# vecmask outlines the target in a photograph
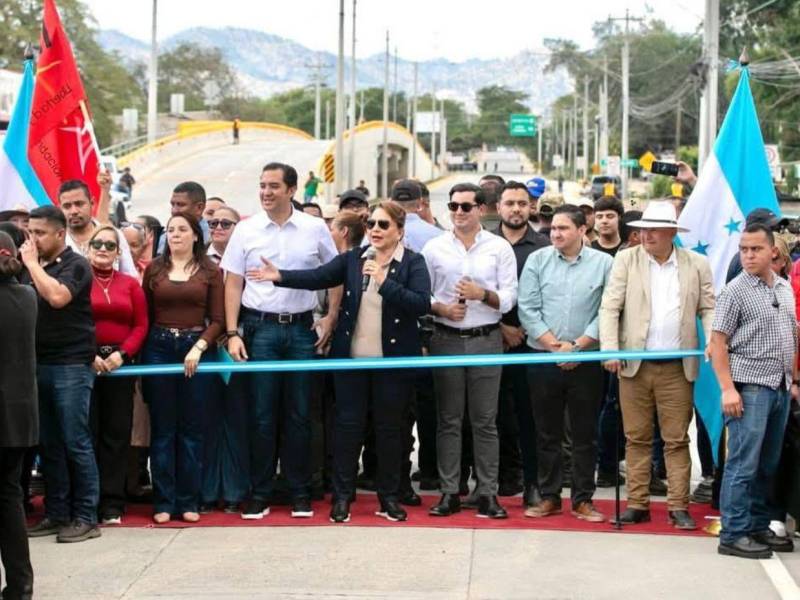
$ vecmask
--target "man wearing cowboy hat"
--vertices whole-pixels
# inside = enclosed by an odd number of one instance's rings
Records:
[[[699,345],[695,318],[701,318],[705,336],[709,340],[715,302],[712,273],[706,258],[699,254],[677,247],[674,242],[677,232],[687,230],[678,226],[675,208],[671,201],[654,201],[649,203],[641,219],[628,224],[641,230],[641,245],[621,251],[616,256],[600,309],[600,338],[602,350],[663,350],[696,349]],[[691,466],[688,431],[693,412],[692,382],[696,379],[699,365],[696,358],[659,360],[607,361],[604,367],[620,376],[620,397],[626,441],[628,503],[619,520],[629,524],[649,521],[649,491],[654,422],[652,415],[656,413],[664,441],[668,484],[668,506],[670,521],[678,529],[696,529],[696,524],[688,512]]]

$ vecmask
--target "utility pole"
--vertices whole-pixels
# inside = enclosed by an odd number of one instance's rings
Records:
[[[698,157],[699,169],[702,170],[704,163],[712,148],[716,138],[717,128],[718,94],[719,31],[719,0],[705,0],[704,41],[704,63],[706,67],[705,84],[701,98],[700,113],[700,127],[698,149]]]
[[[542,157],[544,125],[543,116],[540,116],[537,120],[537,138],[538,136],[537,145],[537,170],[541,173],[543,172],[542,163]]]
[[[392,121],[397,122],[398,80],[398,50],[396,45],[394,51],[394,72],[393,91],[392,102],[393,100],[392,117]]]
[[[600,156],[598,163],[603,159],[607,159],[609,152],[609,129],[608,96],[609,91],[608,80],[608,54],[604,51],[603,60],[603,85],[600,97],[600,109],[601,115],[599,148]],[[608,33],[610,37],[612,23],[610,15],[607,22]]]
[[[573,108],[571,113],[570,132],[570,150],[572,174],[572,179],[577,180],[577,120],[578,106],[577,101],[578,97],[576,92],[573,96]]]
[[[624,201],[628,196],[628,167],[624,166],[628,158],[629,134],[629,115],[630,95],[629,90],[630,64],[630,45],[629,41],[630,25],[630,21],[641,21],[644,19],[631,17],[627,9],[626,14],[624,18],[614,19],[609,20],[625,20],[625,30],[623,42],[622,57],[622,107],[623,115],[622,120],[621,161],[623,166],[621,167],[622,197]]]
[[[330,122],[331,104],[330,99],[326,99],[326,114],[325,118],[326,124],[325,135],[325,139],[328,140],[330,139]]]
[[[387,29],[386,36],[385,65],[385,74],[383,104],[383,134],[381,164],[381,197],[385,198],[389,198],[388,189],[388,123],[389,101],[389,32]]]
[[[157,31],[157,0],[153,0],[152,5],[152,20],[151,47],[149,67],[148,96],[148,116],[147,135],[148,143],[153,143],[157,138],[157,98],[158,76],[158,54]]]
[[[444,171],[446,167],[447,137],[445,113],[445,100],[441,98],[440,105],[440,161],[439,159],[440,167],[440,174]]]
[[[681,144],[682,113],[682,102],[679,98],[676,113],[676,123],[675,146],[675,154],[677,159],[679,149]]]
[[[431,171],[430,178],[432,181],[435,177],[436,153],[436,91],[434,86],[432,97],[432,104],[431,115],[432,119],[431,130]]]
[[[356,4],[357,0],[353,0],[352,29],[352,46],[351,69],[351,81],[350,90],[351,94],[350,117],[350,125],[351,129],[349,138],[348,157],[347,184],[347,189],[352,189],[354,185],[355,153],[356,102],[357,102],[356,89]]]
[[[314,127],[314,136],[316,139],[320,139],[321,131],[321,94],[322,72],[325,67],[322,62],[321,56],[318,55],[315,63],[304,65],[308,68],[311,69],[314,74],[315,96]]]
[[[418,97],[418,64],[416,61],[414,64],[413,88],[412,107],[412,135],[413,139],[411,151],[411,178],[417,178],[417,156],[418,134],[417,125]]]
[[[583,135],[583,157],[584,161],[583,166],[583,178],[589,180],[589,123],[588,119],[589,113],[589,80],[588,76],[584,76],[584,95],[582,129]]]
[[[344,133],[345,111],[344,86],[344,31],[345,17],[344,0],[339,0],[339,31],[337,65],[336,102],[335,119],[335,152],[334,163],[335,178],[334,187],[337,194],[343,191],[344,168],[343,170],[344,154]]]
[[[562,166],[562,173],[566,171],[567,163],[568,159],[567,152],[567,131],[568,111],[563,111],[561,117],[562,115],[562,129],[561,144]]]

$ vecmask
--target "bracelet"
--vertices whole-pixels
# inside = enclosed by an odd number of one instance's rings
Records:
[[[202,339],[197,341],[193,346],[202,352],[205,352],[208,348],[208,343],[203,340]]]
[[[226,336],[229,338],[237,337],[241,337],[237,330],[232,330],[234,331],[230,331],[226,332]]]

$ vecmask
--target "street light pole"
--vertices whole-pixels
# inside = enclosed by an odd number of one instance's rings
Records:
[[[622,53],[622,102],[623,106],[621,152],[621,192],[623,200],[628,197],[628,170],[627,166],[629,137],[629,105],[630,101],[629,86],[629,14],[626,9],[625,32]]]
[[[152,20],[151,47],[149,67],[148,96],[148,108],[147,135],[148,143],[153,143],[157,138],[157,97],[158,75],[158,54],[157,31],[157,0],[153,0],[152,5]]]
[[[414,64],[413,91],[412,108],[412,135],[413,139],[411,151],[411,174],[412,178],[417,178],[417,171],[416,167],[417,163],[417,150],[418,140],[417,121],[418,97],[418,64],[416,61]]]
[[[344,90],[344,21],[345,15],[344,0],[339,0],[339,31],[337,65],[336,102],[335,113],[335,150],[334,165],[335,179],[334,186],[337,193],[343,192],[343,182],[344,172],[343,168],[344,154],[344,129],[345,113]]]
[[[719,0],[705,0],[704,40],[704,61],[706,65],[706,76],[705,86],[701,98],[700,131],[698,147],[698,157],[699,169],[701,170],[712,148],[717,134],[719,40]]]
[[[589,179],[589,123],[588,119],[589,107],[589,79],[587,75],[584,79],[584,95],[582,129],[583,129],[583,160],[584,158],[583,169],[584,179]]]
[[[389,96],[389,32],[387,29],[386,36],[385,65],[385,74],[383,104],[383,132],[381,164],[381,197],[385,198],[389,198],[388,187],[388,130]]]
[[[354,186],[355,152],[356,103],[356,27],[356,4],[357,0],[353,0],[352,29],[352,47],[351,70],[351,80],[350,91],[351,95],[350,114],[350,133],[348,155],[347,188],[351,190]]]
[[[430,178],[432,181],[435,177],[436,153],[436,92],[435,85],[432,93],[431,126],[431,169]]]

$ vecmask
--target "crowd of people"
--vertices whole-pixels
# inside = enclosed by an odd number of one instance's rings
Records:
[[[543,519],[562,512],[562,489],[569,486],[571,515],[594,524],[608,519],[593,503],[594,490],[627,480],[628,501],[619,521],[632,525],[650,521],[650,495],[666,495],[670,521],[677,529],[696,529],[689,501],[711,502],[715,472],[707,433],[696,419],[704,482],[691,493],[690,427],[697,358],[592,362],[551,361],[543,364],[415,369],[342,370],[326,373],[256,371],[225,376],[197,371],[208,360],[267,361],[520,353],[555,354],[600,350],[677,350],[698,348],[698,318],[722,388],[728,435],[727,464],[715,474],[721,491],[721,553],[755,558],[792,548],[792,540],[769,522],[786,520],[772,489],[791,397],[797,400],[797,326],[790,257],[776,234],[779,219],[767,210],[754,211],[745,223],[737,271],[715,305],[712,272],[705,257],[676,245],[681,196],[649,202],[644,211],[627,210],[615,195],[570,204],[538,178],[524,184],[487,174],[478,184],[460,183],[449,189],[449,231],[432,216],[428,187],[412,179],[394,182],[390,199],[371,204],[365,187],[343,192],[337,209],[312,203],[318,180],[310,173],[302,203],[295,201],[299,175],[290,165],[269,162],[259,175],[261,210],[247,218],[194,181],[177,184],[170,199],[171,215],[163,226],[150,215],[112,225],[107,212],[110,177],[100,173],[101,199],[93,199],[84,181],[65,181],[56,205],[0,212],[0,319],[5,336],[0,344],[0,549],[8,580],[6,598],[33,585],[25,536],[56,536],[59,542],[77,542],[101,536],[98,524],[121,524],[127,502],[141,498],[151,480],[154,522],[178,519],[192,523],[214,509],[262,520],[276,503],[289,503],[292,517],[310,518],[316,501],[331,492],[330,521],[348,522],[357,487],[377,491],[380,517],[403,522],[422,501],[411,483],[442,493],[428,514],[441,519],[471,508],[481,518],[508,518],[497,496],[521,495],[526,518]],[[44,475],[44,516],[25,531],[21,490],[28,510],[31,471]],[[184,375],[114,376],[114,370],[130,364],[183,365]],[[415,430],[420,470],[410,472]],[[691,184],[692,172],[682,165],[682,178]]]

